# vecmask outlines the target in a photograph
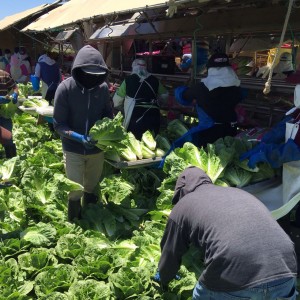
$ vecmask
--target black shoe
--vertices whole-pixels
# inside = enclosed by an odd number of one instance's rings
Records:
[[[69,200],[68,203],[68,221],[72,223],[76,219],[81,219],[81,206],[80,199],[76,200]]]
[[[89,204],[96,204],[98,200],[98,198],[95,194],[91,193],[84,192],[84,194],[82,200],[82,206],[83,208],[87,208]]]

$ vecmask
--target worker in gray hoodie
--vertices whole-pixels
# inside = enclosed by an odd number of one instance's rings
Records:
[[[193,293],[193,300],[256,299],[264,299],[268,300],[283,299],[296,300],[296,283],[297,267],[294,246],[289,237],[273,218],[267,208],[254,196],[241,189],[214,185],[205,172],[196,167],[189,167],[183,171],[177,180],[173,200],[174,207],[170,215],[161,243],[162,254],[158,266],[159,271],[153,279],[159,279],[164,287],[175,277],[180,267],[182,257],[191,244],[204,250],[204,270],[200,276]]]
[[[80,184],[84,187],[83,199],[82,192],[70,192],[68,202],[68,220],[71,222],[81,217],[81,208],[91,203],[97,203],[97,197],[95,193],[95,189],[100,179],[103,167],[104,155],[102,151],[96,147],[94,142],[88,136],[90,128],[99,120],[105,117],[113,118],[113,112],[108,87],[105,81],[108,74],[108,69],[100,52],[91,46],[88,45],[81,48],[74,60],[71,73],[71,77],[61,82],[56,91],[54,101],[54,113],[53,118],[54,128],[61,137],[62,143],[65,167],[67,178]]]

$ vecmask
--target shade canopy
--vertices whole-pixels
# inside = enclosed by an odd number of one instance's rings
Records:
[[[153,6],[165,6],[168,1],[156,0],[124,0],[120,1],[102,0],[72,0],[44,15],[23,29],[22,31],[43,31],[59,29],[79,22],[80,21],[87,20],[106,15],[116,12],[120,13],[136,11],[140,9],[143,10]]]
[[[44,4],[24,11],[10,16],[5,17],[4,19],[0,20],[0,31],[7,29],[10,27],[14,26],[15,24],[25,20],[27,18],[33,17],[36,14],[47,12],[48,9],[53,9],[53,6],[57,5],[60,1],[56,1],[55,3],[51,4]]]

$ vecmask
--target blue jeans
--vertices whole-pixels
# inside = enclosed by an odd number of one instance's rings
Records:
[[[204,287],[198,282],[194,289],[193,294],[192,300],[296,300],[297,293],[296,288],[296,278],[285,278],[276,280],[263,284],[253,287],[238,291],[232,292],[217,292],[209,290]]]

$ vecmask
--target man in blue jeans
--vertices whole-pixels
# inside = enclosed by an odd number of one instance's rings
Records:
[[[289,237],[273,218],[267,208],[254,196],[238,188],[215,186],[205,172],[195,167],[188,167],[179,177],[176,184],[174,196],[172,201],[175,206],[172,210],[161,243],[162,254],[158,266],[161,284],[165,286],[176,276],[181,264],[181,258],[191,244],[203,249],[205,253],[204,260],[205,268],[198,281],[193,293],[193,300],[251,299],[255,300],[296,299],[296,284],[297,268],[296,257],[293,244]]]

